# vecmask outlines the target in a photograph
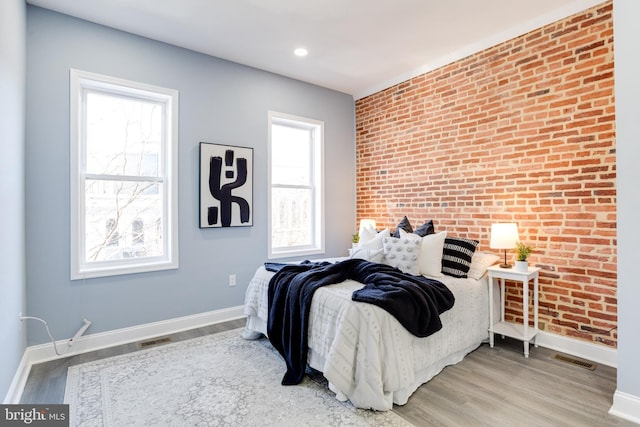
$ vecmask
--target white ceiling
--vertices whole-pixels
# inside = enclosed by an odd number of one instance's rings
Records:
[[[351,94],[357,99],[386,88],[400,82],[603,2],[604,0],[307,0],[26,0],[31,4],[160,41]],[[293,49],[304,46],[310,53],[304,58],[293,56]]]

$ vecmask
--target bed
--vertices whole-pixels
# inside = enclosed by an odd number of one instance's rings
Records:
[[[391,409],[394,404],[404,405],[418,387],[432,378],[448,365],[456,364],[488,338],[488,281],[484,271],[498,257],[486,253],[480,270],[474,272],[474,277],[456,277],[438,274],[437,279],[448,287],[456,298],[452,308],[440,315],[442,329],[426,338],[418,338],[407,331],[392,315],[375,305],[352,301],[352,293],[363,286],[360,282],[349,280],[319,288],[313,295],[309,317],[307,365],[323,373],[338,400],[349,400],[356,407],[385,411]],[[244,308],[247,320],[243,338],[254,339],[267,335],[269,282],[274,274],[261,265],[256,271],[247,288]],[[371,249],[367,249],[366,259],[372,259]],[[335,263],[345,258],[328,260]]]

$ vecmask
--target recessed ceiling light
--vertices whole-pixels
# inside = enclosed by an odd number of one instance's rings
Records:
[[[294,54],[297,56],[302,57],[306,56],[308,53],[307,49],[303,48],[298,48],[294,50]]]

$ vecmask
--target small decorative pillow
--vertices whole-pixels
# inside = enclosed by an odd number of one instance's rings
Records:
[[[410,237],[405,236],[404,238],[387,237],[383,239],[384,257],[384,263],[396,268],[405,273],[413,275],[419,275],[419,258],[421,247],[421,240],[420,236]]]
[[[361,259],[372,262],[381,263],[383,262],[384,254],[384,249],[370,249],[362,248],[356,247],[358,248],[353,249],[350,254],[350,258],[354,258]]]
[[[404,217],[401,222],[397,225],[396,229],[393,234],[392,237],[396,238],[400,238],[400,230],[404,230],[408,233],[412,233],[413,229],[406,215]]]
[[[499,256],[492,253],[489,253],[476,251],[473,256],[470,268],[467,274],[467,277],[472,278],[478,280],[482,278],[488,268],[496,263],[500,258]]]
[[[364,241],[361,239],[358,245],[358,248],[361,248],[375,250],[383,249],[383,239],[390,236],[390,232],[389,229],[385,229],[376,233],[374,237],[367,240],[367,235]]]
[[[436,233],[435,232],[435,230],[433,220],[429,220],[419,227],[412,232],[422,237]]]
[[[378,234],[378,233],[370,224],[366,224],[362,229],[360,232],[359,237],[359,244],[362,244],[374,239]]]
[[[442,270],[442,263],[444,243],[447,234],[445,230],[438,233],[427,235],[422,237],[421,250],[419,260],[419,270],[421,275],[432,277],[443,277]]]
[[[463,238],[446,237],[444,243],[442,261],[442,273],[453,277],[466,278],[471,265],[472,258],[479,241]]]

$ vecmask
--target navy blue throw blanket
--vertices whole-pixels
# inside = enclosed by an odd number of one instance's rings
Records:
[[[269,315],[267,327],[267,333],[272,344],[285,359],[287,370],[282,381],[282,385],[293,385],[302,382],[306,368],[308,345],[308,321],[313,293],[320,287],[350,279],[363,283],[364,287],[353,292],[351,300],[374,304],[384,309],[394,316],[411,333],[419,337],[426,337],[440,330],[442,326],[439,315],[453,307],[455,299],[450,290],[441,282],[420,276],[408,275],[393,267],[358,259],[350,259],[337,263],[323,262],[319,263],[305,262],[298,264],[284,264],[265,263],[266,269],[277,272],[270,281],[268,293]]]

